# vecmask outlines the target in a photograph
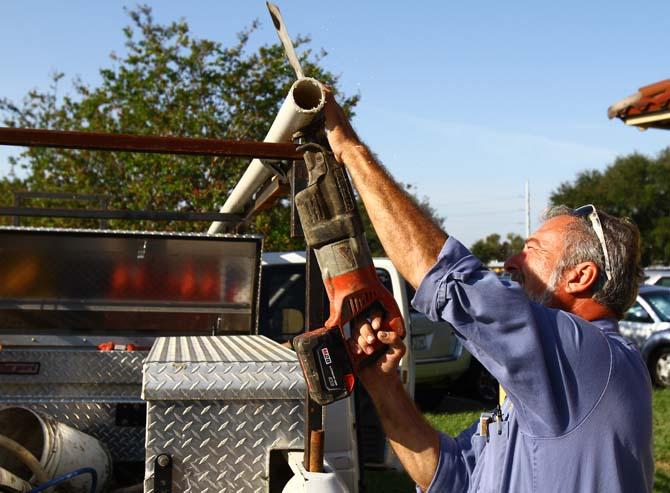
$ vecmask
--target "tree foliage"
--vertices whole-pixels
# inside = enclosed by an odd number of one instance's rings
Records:
[[[252,52],[247,47],[258,23],[239,33],[235,46],[225,48],[218,42],[195,37],[184,20],[162,25],[155,22],[150,7],[141,6],[127,12],[131,23],[125,29],[125,55],[111,54],[111,65],[100,70],[100,83],[94,87],[80,80],[74,81],[72,94],[58,97],[59,83],[64,74],[56,73],[48,91],[31,90],[20,103],[0,99],[0,110],[5,126],[19,127],[243,140],[262,140],[270,126],[295,78],[279,44],[265,45]],[[45,148],[29,148],[9,162],[27,172],[25,181],[6,179],[1,183],[5,205],[12,199],[6,190],[21,188],[28,190],[107,194],[110,209],[197,211],[217,211],[249,162],[244,159],[173,156],[169,155],[62,150]],[[301,62],[305,72],[337,89],[338,77],[318,66],[325,52],[315,54],[309,47],[309,38],[299,37],[295,44],[301,51]],[[267,226],[287,225],[288,209],[284,204],[257,218],[250,229],[268,233]],[[116,221],[115,227],[157,229],[206,230],[207,223],[124,223]],[[301,247],[299,242],[292,242],[276,233],[268,237],[266,249]],[[338,99],[349,113],[358,101],[358,96],[348,97],[340,95]]]
[[[263,140],[295,78],[280,44],[265,45],[250,53],[247,46],[257,27],[257,22],[238,34],[238,43],[226,48],[217,42],[195,37],[184,20],[162,25],[155,22],[150,7],[140,6],[128,12],[131,24],[125,28],[125,55],[111,54],[111,65],[100,70],[100,83],[94,87],[78,79],[73,83],[73,93],[59,97],[59,84],[64,75],[55,73],[48,91],[31,90],[19,104],[0,98],[0,113],[5,126],[16,127],[240,140]],[[249,163],[243,159],[176,156],[153,154],[100,152],[46,148],[28,148],[18,156],[10,158],[10,164],[28,172],[24,181],[11,176],[0,181],[0,196],[5,205],[11,202],[11,192],[21,189],[44,192],[68,192],[109,196],[109,209],[195,211],[217,211]],[[263,233],[266,250],[303,249],[304,241],[290,238],[289,201],[285,200],[253,218],[252,222],[237,231]],[[294,43],[301,52],[301,63],[305,73],[330,85],[337,94],[338,77],[318,66],[326,52],[314,53],[309,47],[309,37],[298,37]],[[207,223],[167,223],[109,221],[112,228],[205,231]],[[372,253],[383,256],[383,250],[361,205]],[[442,221],[425,197],[419,199],[411,186],[406,187],[423,209],[441,225]],[[339,95],[338,99],[350,117],[360,97]],[[42,206],[86,207],[85,203],[65,203],[34,201],[29,205]],[[31,224],[73,226],[73,221],[36,219]],[[95,226],[96,222],[79,222],[83,226]]]
[[[657,263],[670,264],[670,148],[666,148],[655,157],[650,157],[635,153],[618,158],[602,172],[595,170],[584,171],[578,174],[574,182],[564,182],[550,195],[552,205],[563,204],[574,207],[590,203],[611,214],[629,217],[636,223],[641,231],[643,259],[644,264]]]
[[[499,234],[489,234],[486,238],[478,240],[471,246],[471,252],[475,255],[485,264],[495,261],[504,261],[522,250],[524,243],[524,239],[520,235],[513,233],[508,233],[504,241]]]

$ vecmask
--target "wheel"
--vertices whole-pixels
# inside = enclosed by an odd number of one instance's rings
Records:
[[[653,383],[660,387],[670,387],[670,347],[663,347],[654,352],[649,362],[649,367]]]

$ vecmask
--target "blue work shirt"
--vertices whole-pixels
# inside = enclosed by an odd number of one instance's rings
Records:
[[[492,422],[482,435],[479,421],[455,438],[442,434],[438,466],[428,492],[620,492],[639,493],[652,491],[653,478],[651,385],[648,371],[637,349],[617,332],[617,321],[613,319],[587,321],[573,314],[529,301],[519,284],[500,280],[454,238],[449,238],[434,265],[422,281],[413,300],[414,307],[435,321],[441,319],[452,323],[467,348],[498,380],[507,392],[500,423]]]

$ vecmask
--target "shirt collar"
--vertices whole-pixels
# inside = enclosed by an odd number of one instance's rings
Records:
[[[601,319],[593,320],[592,323],[599,327],[603,332],[618,332],[618,320],[614,318],[605,318]]]

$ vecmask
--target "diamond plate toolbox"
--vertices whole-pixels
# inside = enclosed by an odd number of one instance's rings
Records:
[[[124,421],[121,408],[134,409],[133,416],[142,411],[143,405],[141,398],[142,364],[148,353],[144,351],[98,351],[93,348],[61,348],[32,349],[4,348],[0,353],[0,407],[17,406],[26,407],[64,423],[97,438],[106,445],[115,461],[140,461],[145,459],[144,443],[145,433],[143,418],[138,424]]]
[[[158,455],[167,454],[172,457],[172,491],[197,493],[232,492],[264,492],[269,490],[270,454],[273,450],[303,449],[304,403],[306,387],[298,361],[294,353],[264,336],[243,336],[182,337],[157,339],[144,365],[142,396],[148,402],[147,417],[145,492],[153,492],[154,461]]]

